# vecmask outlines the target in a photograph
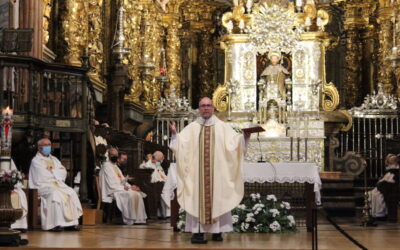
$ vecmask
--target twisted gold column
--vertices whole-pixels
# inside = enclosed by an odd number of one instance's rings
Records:
[[[178,20],[170,20],[167,29],[166,39],[167,45],[166,43],[167,74],[169,78],[169,86],[175,88],[175,92],[177,96],[180,96],[181,86],[181,58],[180,54],[181,44],[179,34],[179,30],[181,26]]]
[[[132,87],[129,95],[125,97],[127,101],[136,103],[140,103],[140,97],[143,91],[143,87],[141,83],[140,71],[138,66],[140,62],[141,58],[141,41],[139,38],[141,37],[139,28],[141,24],[142,13],[141,10],[143,7],[135,2],[127,0],[124,0],[124,7],[126,11],[125,20],[124,27],[125,25],[125,34],[126,38],[125,45],[130,51],[129,56],[124,60],[124,64],[127,64],[129,68],[128,73],[129,78],[133,81]]]
[[[344,88],[346,97],[345,98],[345,103],[346,107],[352,107],[356,105],[358,98],[360,82],[360,77],[361,69],[360,71],[361,55],[361,49],[358,31],[354,27],[346,31],[346,46],[345,67],[345,71]]]
[[[377,59],[378,65],[378,82],[384,84],[384,89],[386,93],[392,93],[394,89],[392,82],[392,70],[390,61],[386,59],[390,56],[390,55],[393,44],[392,39],[393,41],[393,25],[391,19],[393,9],[385,4],[383,3],[386,1],[380,1],[380,5],[378,11],[379,35],[379,40],[378,61]]]
[[[88,51],[90,66],[89,76],[92,81],[97,85],[106,90],[106,85],[103,81],[102,67],[104,60],[104,53],[102,37],[103,22],[102,21],[102,12],[103,0],[89,0],[88,3],[88,7],[90,11],[88,11]]]
[[[66,8],[62,15],[62,21],[63,19],[62,28],[62,36],[66,44],[66,50],[64,58],[64,62],[71,65],[77,66],[81,66],[81,62],[80,58],[82,55],[84,49],[86,49],[88,42],[88,2],[83,0],[72,0],[70,1],[66,1]]]
[[[205,96],[211,97],[214,90],[213,75],[213,45],[212,40],[211,33],[210,29],[205,29],[199,33],[200,48],[199,61],[199,82],[201,86],[200,88],[201,90],[200,97]]]

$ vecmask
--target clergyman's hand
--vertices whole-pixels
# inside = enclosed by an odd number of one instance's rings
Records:
[[[135,185],[132,185],[131,188],[132,190],[140,192],[141,191],[139,187]]]
[[[175,135],[177,133],[176,126],[174,122],[169,122],[169,126],[171,134]]]

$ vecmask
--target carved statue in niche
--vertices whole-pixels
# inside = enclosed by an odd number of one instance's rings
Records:
[[[280,64],[281,59],[282,57],[281,52],[277,51],[270,51],[268,54],[268,59],[270,60],[270,64],[262,71],[260,83],[265,84],[263,87],[263,97],[268,99],[267,100],[273,99],[276,100],[280,99],[286,101],[286,94],[285,81],[288,75],[290,74],[287,69]]]
[[[159,5],[166,14],[168,12],[167,5],[170,0],[156,0]]]

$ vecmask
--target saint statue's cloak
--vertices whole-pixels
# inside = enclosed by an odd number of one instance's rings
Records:
[[[200,224],[213,224],[218,217],[229,212],[241,202],[244,192],[244,185],[242,177],[242,164],[245,147],[245,143],[243,135],[236,133],[231,126],[219,120],[215,115],[206,120],[200,117],[182,130],[173,140],[170,146],[175,154],[177,162],[177,175],[178,179],[177,196],[180,206],[189,214],[194,217],[200,218]]]

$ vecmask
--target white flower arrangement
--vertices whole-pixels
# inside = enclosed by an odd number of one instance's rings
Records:
[[[272,215],[274,218],[280,214],[279,210],[277,209],[270,209],[269,211]]]
[[[260,194],[252,194],[248,197],[246,197],[242,200],[241,204],[232,210],[232,220],[235,232],[246,233],[275,233],[292,232],[296,231],[296,223],[294,217],[290,214],[291,208],[290,203],[285,201],[277,202],[278,201],[275,195],[269,195],[265,197],[261,197]],[[185,227],[186,213],[181,209],[177,226],[180,231],[184,231]]]
[[[247,207],[243,204],[241,204],[237,206],[238,209],[245,210],[246,208]]]
[[[283,201],[281,204],[285,207],[282,207],[288,210],[292,209],[291,208],[290,203],[288,202]]]
[[[275,195],[268,195],[263,197],[258,194],[250,194],[249,197],[244,198],[241,203],[232,212],[232,219],[235,232],[247,233],[274,233],[291,232],[296,231],[296,224],[294,218],[290,213],[291,208],[290,203],[285,201],[279,202]]]
[[[269,225],[269,228],[274,232],[280,231],[281,229],[281,224],[280,226],[279,222],[275,221]]]
[[[276,196],[274,195],[267,195],[267,200],[272,200],[270,201],[276,202],[277,200]]]
[[[293,216],[292,215],[288,215],[287,218],[289,221],[289,226],[294,226],[296,224]]]

